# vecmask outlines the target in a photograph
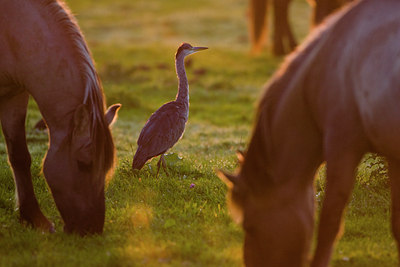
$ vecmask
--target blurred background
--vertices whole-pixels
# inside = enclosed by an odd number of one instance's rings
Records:
[[[250,55],[250,45],[248,29],[248,1],[242,0],[193,0],[189,1],[179,0],[170,1],[160,0],[120,0],[114,1],[68,0],[67,3],[77,18],[80,26],[84,33],[97,65],[98,71],[103,82],[108,104],[118,102],[122,103],[121,115],[129,114],[131,134],[127,140],[130,144],[134,143],[142,126],[149,116],[153,112],[163,103],[172,100],[176,94],[177,82],[174,67],[174,55],[180,43],[187,42],[195,46],[208,46],[209,50],[189,57],[186,61],[187,73],[190,86],[190,111],[189,128],[197,122],[213,126],[232,126],[236,125],[244,130],[240,141],[245,142],[251,123],[256,100],[260,93],[263,85],[275,69],[281,59],[270,54],[270,41],[262,54],[256,57]],[[302,0],[294,0],[290,9],[291,22],[298,40],[302,40],[309,30],[311,9],[307,2]],[[128,147],[125,143],[120,148],[119,153]],[[133,151],[129,148],[128,154]]]
[[[174,48],[184,40],[194,43],[204,43],[211,47],[215,47],[238,51],[245,51],[249,49],[247,18],[249,2],[245,0],[221,0],[217,1],[205,0],[192,0],[188,1],[180,0],[169,1],[157,0],[118,0],[114,1],[104,0],[95,1],[91,0],[67,0],[68,4],[77,18],[91,45],[115,45],[124,47],[158,45],[169,46]],[[303,37],[307,33],[310,22],[310,6],[303,0],[294,0],[290,9],[290,17],[294,27],[295,33],[298,37]]]

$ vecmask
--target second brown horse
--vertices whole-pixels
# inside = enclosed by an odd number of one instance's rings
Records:
[[[274,55],[283,55],[291,51],[296,47],[297,43],[289,23],[289,19],[288,15],[289,11],[289,6],[292,0],[250,0],[250,14],[249,18],[250,28],[250,34],[252,45],[252,52],[256,54],[260,52],[265,42],[267,34],[267,16],[270,3],[272,5],[274,17],[273,18],[273,38],[272,51]],[[338,9],[345,4],[352,0],[308,0],[312,7],[313,5],[312,25],[317,25],[328,15]]]

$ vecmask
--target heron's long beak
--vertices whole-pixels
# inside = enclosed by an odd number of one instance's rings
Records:
[[[204,50],[208,49],[208,47],[194,47],[190,50],[192,50],[192,54],[193,53]]]

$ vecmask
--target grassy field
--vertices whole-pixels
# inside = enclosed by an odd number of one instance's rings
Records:
[[[62,222],[41,172],[41,164],[48,142],[46,133],[33,131],[32,127],[40,115],[35,103],[31,102],[27,119],[28,141],[33,160],[32,171],[35,190],[43,211],[56,225],[56,234],[44,234],[20,225],[14,199],[15,191],[11,172],[8,166],[3,136],[0,148],[0,266],[242,266],[242,250],[243,235],[241,229],[231,221],[225,205],[226,186],[215,176],[215,169],[222,168],[232,171],[237,167],[235,151],[246,147],[250,132],[256,103],[262,87],[282,59],[273,57],[267,52],[256,58],[249,56],[246,17],[247,0],[195,0],[191,1],[177,0],[67,0],[68,4],[76,15],[93,53],[109,104],[119,102],[123,105],[113,131],[118,157],[115,173],[106,190],[106,221],[103,235],[82,238],[62,233]],[[360,166],[357,182],[346,216],[346,230],[334,253],[332,266],[395,266],[397,256],[389,225],[390,199],[385,163],[374,155],[368,155]],[[166,156],[170,174],[169,178],[162,171],[159,179],[155,177],[156,159],[134,174],[130,168],[137,138],[146,120],[159,106],[175,97],[177,84],[174,68],[174,54],[179,44],[184,41],[211,49],[189,57],[187,69],[190,86],[190,114],[184,137]],[[310,11],[306,1],[295,0],[291,12],[296,34],[300,39],[304,37],[308,29]],[[323,197],[324,181],[324,168],[320,169],[316,182],[318,204]]]

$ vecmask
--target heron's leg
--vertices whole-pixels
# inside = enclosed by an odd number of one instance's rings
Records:
[[[169,176],[168,172],[167,171],[166,163],[165,161],[164,154],[161,154],[160,158],[157,164],[157,177],[158,177],[161,164],[167,176]]]
[[[161,157],[162,159],[163,154],[161,154],[160,158],[157,164],[157,172],[156,177],[158,178],[160,167],[161,161]]]
[[[163,154],[160,159],[160,160],[162,164],[162,166],[167,176],[169,176],[167,169],[167,168],[166,164],[165,159]]]

